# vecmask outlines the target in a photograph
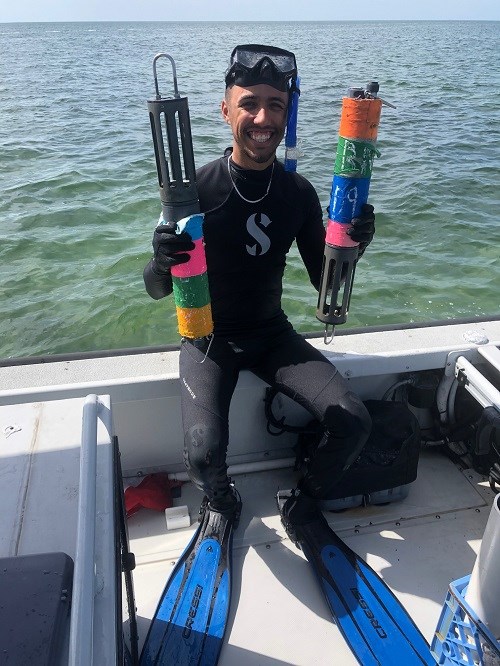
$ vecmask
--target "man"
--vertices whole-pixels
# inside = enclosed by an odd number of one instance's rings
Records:
[[[284,135],[289,104],[297,76],[295,57],[291,52],[269,46],[247,45],[234,48],[225,78],[226,92],[220,109],[233,134],[232,146],[224,156],[197,170],[197,185],[201,210],[204,214],[204,236],[214,329],[211,339],[181,341],[180,370],[186,466],[193,482],[205,493],[212,508],[230,515],[239,502],[227,476],[228,414],[239,371],[246,368],[306,408],[321,424],[325,432],[300,486],[285,506],[284,513],[291,524],[305,524],[317,514],[317,500],[327,500],[347,467],[356,459],[372,428],[369,416],[360,398],[353,394],[335,367],[292,328],[281,306],[282,284],[286,255],[295,239],[313,286],[319,289],[325,237],[321,206],[313,186],[299,174],[286,172],[275,153]],[[187,252],[194,247],[188,234],[167,232],[158,227],[153,238],[154,255],[143,273],[147,291],[156,300],[172,292],[171,266],[188,261]],[[365,206],[363,216],[354,220],[350,236],[360,244],[360,255],[374,236],[373,207]]]

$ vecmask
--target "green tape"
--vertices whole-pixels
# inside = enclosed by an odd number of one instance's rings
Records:
[[[208,285],[208,278],[206,273],[196,276],[181,278],[172,276],[174,297],[176,305],[181,308],[200,308],[206,306],[210,301],[210,297]]]
[[[339,136],[334,170],[334,174],[349,177],[371,177],[373,163],[375,156],[379,157],[380,153],[375,147],[373,143],[349,139]]]

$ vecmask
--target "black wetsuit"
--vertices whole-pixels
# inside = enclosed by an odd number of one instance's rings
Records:
[[[203,227],[214,328],[214,338],[195,343],[184,340],[181,346],[180,370],[186,465],[193,482],[215,502],[228,493],[226,456],[229,439],[228,424],[229,408],[240,370],[248,369],[305,407],[325,427],[325,434],[302,482],[302,489],[313,497],[326,499],[348,465],[356,459],[370,432],[370,418],[361,400],[349,390],[348,384],[333,365],[294,330],[281,307],[282,284],[286,255],[295,239],[313,286],[317,289],[319,285],[325,238],[321,207],[315,190],[306,179],[295,173],[287,173],[278,161],[263,171],[246,171],[231,165],[232,178],[239,192],[234,187],[228,171],[228,153],[223,157],[197,170],[197,184],[201,209],[205,214]],[[144,272],[146,287],[152,297],[159,298],[171,292],[171,281],[168,276],[156,276],[149,263]],[[269,193],[260,201],[250,204],[265,194],[272,175]]]

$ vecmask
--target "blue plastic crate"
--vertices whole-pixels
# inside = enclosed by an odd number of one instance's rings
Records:
[[[457,665],[464,666],[500,666],[500,644],[476,615],[464,599],[471,576],[467,576],[451,583],[444,604],[431,646],[431,651],[438,665],[453,666]]]

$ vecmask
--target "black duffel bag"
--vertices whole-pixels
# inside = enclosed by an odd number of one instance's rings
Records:
[[[372,429],[369,437],[359,456],[342,478],[328,501],[322,502],[322,508],[336,510],[348,508],[362,504],[382,504],[402,499],[408,495],[410,483],[416,480],[421,441],[419,421],[404,402],[376,400],[368,400],[364,402],[372,420]],[[271,403],[277,391],[270,388],[266,397],[266,413],[268,420],[268,428],[272,426],[276,435],[280,431],[297,432],[298,436],[296,448],[296,469],[303,469],[311,458],[323,434],[320,424],[313,420],[305,426],[289,426],[283,420],[277,421],[272,414]]]

